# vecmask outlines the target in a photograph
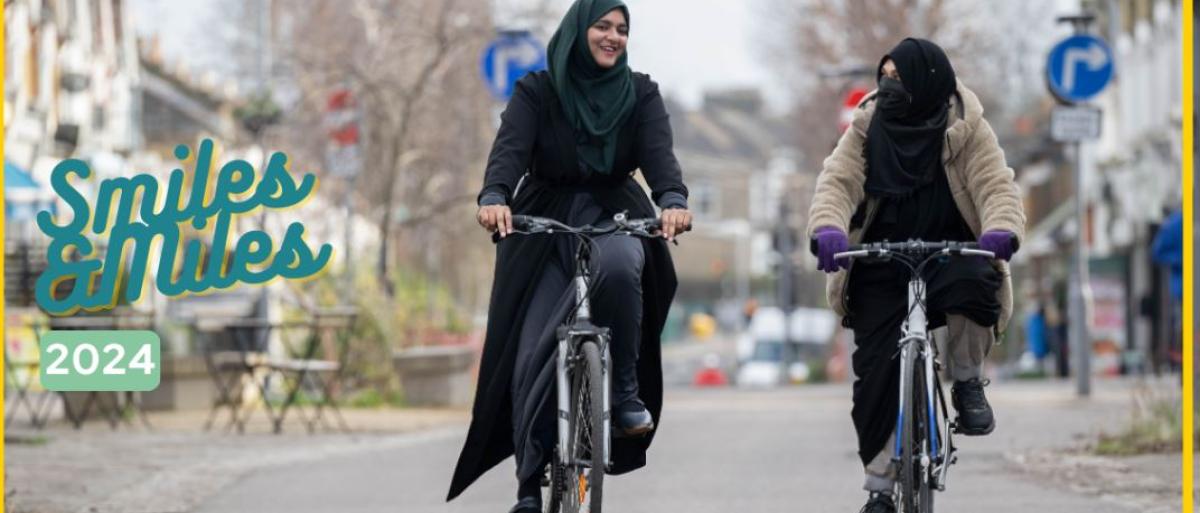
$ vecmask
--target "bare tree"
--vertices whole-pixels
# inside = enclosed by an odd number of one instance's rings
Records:
[[[358,182],[358,192],[378,221],[380,245],[376,265],[379,278],[387,290],[390,267],[398,250],[396,232],[399,227],[411,228],[430,222],[447,209],[473,196],[463,175],[482,156],[482,126],[486,125],[486,101],[475,77],[475,58],[491,26],[483,0],[355,0],[351,2],[321,1],[305,4],[310,8],[294,14],[290,31],[284,34],[286,55],[303,98],[300,108],[313,118],[319,118],[324,96],[336,86],[355,90],[360,105],[364,170]],[[308,130],[309,137],[321,131]]]

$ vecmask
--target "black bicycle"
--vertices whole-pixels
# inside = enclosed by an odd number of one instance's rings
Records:
[[[573,312],[557,330],[558,348],[556,358],[558,439],[548,474],[543,481],[543,506],[546,513],[600,513],[604,475],[611,467],[611,359],[609,351],[610,329],[592,324],[589,298],[591,278],[591,260],[594,243],[591,237],[608,234],[621,234],[649,238],[660,238],[660,219],[627,219],[623,212],[613,217],[613,223],[600,226],[571,227],[553,219],[520,215],[513,215],[513,234],[563,234],[579,237],[580,243],[575,253],[575,270],[576,306]]]
[[[928,335],[926,308],[926,286],[922,273],[926,265],[954,257],[971,256],[995,259],[993,252],[978,249],[978,244],[958,242],[928,242],[913,240],[899,243],[872,243],[851,246],[847,251],[835,254],[835,259],[868,259],[874,261],[896,260],[910,270],[908,293],[908,312],[899,342],[901,372],[899,387],[899,406],[895,427],[895,450],[891,463],[901,476],[897,492],[899,511],[903,513],[932,513],[934,501],[933,490],[944,491],[948,468],[956,459],[951,433],[958,433],[956,423],[950,420],[939,377],[940,364],[937,360],[937,348]]]

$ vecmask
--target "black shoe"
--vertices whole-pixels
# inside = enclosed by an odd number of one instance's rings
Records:
[[[975,378],[965,381],[956,381],[952,388],[952,401],[958,416],[956,423],[959,432],[969,436],[976,436],[989,434],[995,429],[995,422],[993,412],[984,394],[983,388],[989,382]]]
[[[876,492],[872,492],[867,503],[862,508],[859,513],[896,513],[895,504],[890,494]]]
[[[643,436],[654,429],[653,418],[646,408],[638,402],[631,402],[616,410],[614,423],[616,428],[614,431],[616,436],[621,437],[638,437]]]
[[[509,512],[510,513],[541,513],[541,502],[540,497],[524,497],[517,502]]]

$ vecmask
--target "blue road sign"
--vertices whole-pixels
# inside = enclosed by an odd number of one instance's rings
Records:
[[[1063,40],[1053,47],[1048,56],[1046,71],[1049,85],[1052,92],[1061,99],[1073,102],[1085,101],[1102,91],[1111,80],[1114,70],[1114,59],[1110,48],[1102,39],[1090,35],[1082,34],[1072,36]]]
[[[485,48],[481,57],[481,69],[485,84],[489,91],[498,99],[506,101],[511,97],[515,83],[528,72],[539,71],[546,68],[546,55],[542,44],[527,31],[511,31],[502,33]]]

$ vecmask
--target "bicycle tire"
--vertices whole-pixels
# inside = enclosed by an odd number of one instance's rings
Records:
[[[900,481],[899,500],[899,513],[918,513],[917,493],[919,486],[916,482],[917,476],[916,472],[917,464],[914,454],[916,447],[916,429],[915,414],[918,409],[913,400],[916,395],[916,363],[915,350],[906,350],[907,355],[901,362],[901,397],[905,398],[903,410],[899,413],[902,417],[901,428],[902,449],[899,464]]]
[[[912,402],[914,406],[914,420],[915,428],[912,433],[915,446],[927,453],[930,449],[928,438],[930,427],[928,395],[926,388],[925,368],[922,360],[916,360],[914,367],[914,388],[914,396]],[[921,467],[918,459],[913,470],[914,476],[918,479],[915,498],[917,499],[917,512],[922,513],[933,513],[932,465]]]
[[[572,383],[572,414],[570,433],[571,439],[567,444],[571,462],[565,470],[565,486],[562,492],[561,511],[565,513],[601,513],[603,481],[607,459],[603,437],[604,418],[603,405],[603,371],[599,346],[594,340],[585,340],[580,345],[580,359]]]

